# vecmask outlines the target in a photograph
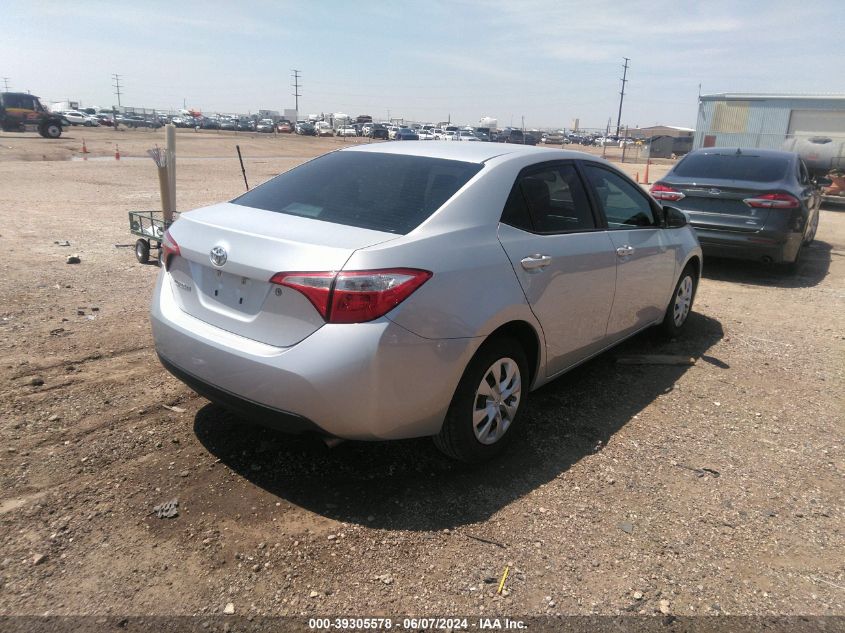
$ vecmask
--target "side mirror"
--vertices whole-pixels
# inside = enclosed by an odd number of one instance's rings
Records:
[[[828,187],[832,185],[832,180],[828,177],[817,177],[814,182],[819,187]]]
[[[666,228],[680,228],[688,225],[688,219],[685,213],[676,207],[665,205],[663,208]]]

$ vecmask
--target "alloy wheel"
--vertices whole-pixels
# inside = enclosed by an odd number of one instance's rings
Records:
[[[476,392],[472,421],[475,437],[481,443],[487,445],[494,444],[503,437],[512,423],[517,412],[521,396],[521,376],[518,364],[512,358],[501,358],[492,364],[484,374]]]
[[[685,321],[691,308],[693,292],[693,280],[688,274],[680,281],[675,297],[673,311],[673,320],[676,327],[680,327]]]

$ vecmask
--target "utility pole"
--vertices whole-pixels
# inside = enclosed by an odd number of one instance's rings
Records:
[[[4,91],[8,92],[9,90],[9,78],[7,77],[2,77],[4,84]]]
[[[113,87],[115,88],[115,92],[117,100],[118,107],[121,107],[121,94],[120,75],[115,73],[116,74],[112,74],[112,78],[114,82]]]
[[[293,96],[295,96],[295,109],[297,113],[297,119],[299,119],[299,111],[298,100],[300,96],[302,96],[299,90],[301,88],[301,84],[299,83],[300,75],[300,71],[296,69],[292,69],[293,77],[293,81],[292,86],[294,87],[294,91]]]
[[[620,98],[617,122],[616,129],[616,135],[618,138],[620,132],[622,107],[624,98],[625,90],[625,86],[627,82],[627,71],[629,67],[628,63],[631,59],[626,57],[622,59],[625,59],[624,65],[623,78],[621,78],[622,84],[622,88],[620,94]]]

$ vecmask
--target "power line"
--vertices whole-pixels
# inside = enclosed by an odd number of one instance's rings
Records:
[[[299,119],[299,110],[298,101],[300,96],[302,96],[299,90],[301,88],[301,84],[299,83],[300,75],[300,71],[296,69],[292,69],[293,77],[293,81],[292,86],[294,87],[294,91],[293,96],[295,96],[295,110],[297,114],[297,119]]]
[[[115,88],[115,92],[117,100],[118,107],[121,107],[121,94],[120,75],[116,73],[112,74],[112,78],[114,82],[113,87]]]
[[[2,77],[4,84],[4,89],[7,93],[9,90],[9,78],[7,77]]]
[[[630,58],[624,57],[625,62],[624,65],[623,78],[621,78],[622,84],[622,88],[620,94],[620,98],[617,122],[616,129],[616,136],[618,137],[620,132],[622,107],[624,98],[625,90],[625,86],[628,80],[627,79],[628,62],[630,61]]]

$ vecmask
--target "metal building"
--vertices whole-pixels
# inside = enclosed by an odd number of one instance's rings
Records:
[[[835,140],[845,138],[845,95],[738,94],[712,94],[700,96],[698,116],[693,146],[697,148],[704,147],[729,147],[780,148],[793,138],[804,139],[819,137],[829,137]]]

